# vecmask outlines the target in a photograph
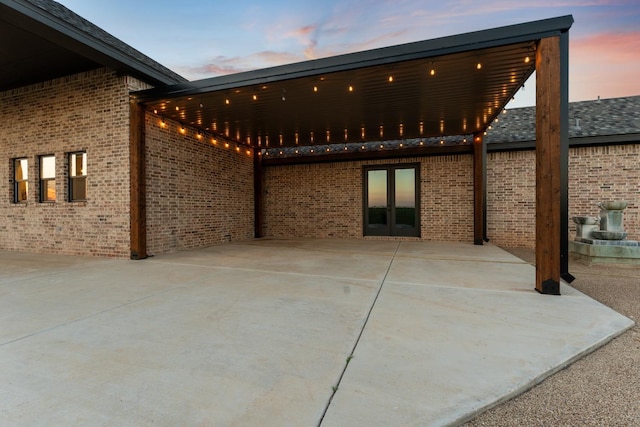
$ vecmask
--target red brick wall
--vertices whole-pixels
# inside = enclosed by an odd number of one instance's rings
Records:
[[[264,220],[264,235],[274,237],[363,238],[362,210],[363,206],[363,167],[367,165],[407,163],[420,163],[421,195],[421,238],[425,240],[473,241],[473,215],[472,157],[468,154],[395,160],[365,161],[265,167]]]
[[[145,87],[134,79],[118,76],[105,68],[0,93],[0,177],[0,249],[20,251],[129,257],[129,90]],[[87,202],[67,202],[67,153],[86,149],[88,161]],[[56,154],[56,186],[57,200],[53,203],[38,203],[38,155]],[[13,168],[11,158],[27,157],[29,161],[29,195],[27,204],[13,204]]]
[[[160,117],[148,113],[146,119],[146,167],[147,245],[149,255],[205,246],[224,241],[250,239],[254,234],[254,209],[253,154],[245,149],[232,144],[225,148],[225,141],[219,138],[214,141],[210,134],[199,137],[195,129],[186,126],[183,134],[179,124],[167,119],[163,128]]]

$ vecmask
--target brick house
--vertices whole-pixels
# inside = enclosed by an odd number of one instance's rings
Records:
[[[196,82],[189,82],[51,0],[0,0],[0,31],[19,42],[4,56],[0,74],[0,174],[6,177],[0,185],[0,250],[141,258],[155,254],[256,237],[388,238],[478,242],[479,235],[498,245],[533,247],[536,239],[536,114],[533,108],[501,112],[503,107],[535,69],[526,55],[526,64],[521,63],[522,52],[544,58],[534,44],[558,33],[560,41],[573,20],[564,18],[443,39],[448,47],[433,47],[442,40],[372,51]],[[495,89],[480,81],[466,90],[442,95],[441,104],[457,114],[461,100],[479,106],[474,124],[462,117],[450,131],[443,120],[414,119],[414,127],[402,124],[387,127],[370,121],[370,112],[360,104],[331,105],[337,111],[314,111],[335,122],[357,106],[362,108],[361,126],[340,125],[318,132],[316,123],[307,116],[293,119],[306,104],[294,104],[303,84],[315,93],[324,91],[331,79],[322,77],[316,69],[326,67],[326,76],[349,76],[348,93],[368,85],[372,94],[380,92],[379,108],[390,102],[408,115],[413,114],[402,102],[427,117],[410,93],[386,92],[394,77],[389,74],[384,87],[364,71],[395,69],[400,79],[411,76],[411,61],[439,62],[438,76],[470,59],[468,52],[486,57],[487,64],[518,69],[518,77],[503,85],[495,105],[484,107]],[[590,214],[597,200],[628,199],[627,222],[631,237],[639,237],[639,185],[640,96],[571,104],[569,111],[569,214]],[[373,201],[376,181],[386,188],[386,197],[394,203],[391,219]],[[466,36],[485,40],[483,50],[468,50]],[[390,57],[408,50],[412,59],[390,63]],[[236,96],[248,87],[256,89],[252,99]],[[237,116],[221,117],[228,106]],[[484,152],[477,150],[474,141],[482,141]],[[507,64],[507,53],[519,61]],[[251,106],[265,101],[263,109]],[[435,76],[436,66],[425,75]],[[418,57],[423,50],[432,57]]]

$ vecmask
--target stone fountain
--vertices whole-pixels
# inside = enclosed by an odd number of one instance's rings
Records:
[[[598,203],[600,213],[599,217],[591,216],[579,216],[571,218],[576,225],[576,237],[569,243],[569,248],[574,258],[587,261],[589,263],[640,264],[640,245],[638,241],[632,240],[626,240],[627,233],[624,229],[623,212],[629,203],[622,201],[609,201]]]

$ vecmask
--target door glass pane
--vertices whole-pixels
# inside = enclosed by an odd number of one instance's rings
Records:
[[[367,177],[368,189],[367,187],[368,203],[368,223],[369,227],[380,227],[387,226],[388,222],[387,215],[387,170],[370,170]]]
[[[415,168],[408,169],[395,169],[395,186],[394,190],[395,199],[394,203],[395,209],[395,226],[398,228],[415,228],[416,224],[416,206],[415,183]]]

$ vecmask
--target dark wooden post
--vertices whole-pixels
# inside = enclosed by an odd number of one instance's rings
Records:
[[[132,100],[130,106],[130,215],[130,258],[136,260],[147,258],[146,231],[146,201],[145,194],[146,190],[145,159],[145,108]]]
[[[485,225],[486,205],[486,143],[481,133],[474,135],[473,144],[473,167],[474,197],[474,245],[482,245],[486,234]]]
[[[562,157],[562,128],[568,126],[563,121],[562,108],[566,108],[567,98],[566,82],[562,80],[561,51],[560,35],[539,40],[536,55],[536,249],[536,289],[539,293],[560,295],[561,240],[562,226],[561,214],[563,193],[562,188],[563,161],[567,161],[566,156]]]
[[[263,235],[263,199],[262,195],[263,191],[263,177],[262,160],[261,149],[255,146],[253,155],[254,163],[254,234],[255,238],[261,238]]]

